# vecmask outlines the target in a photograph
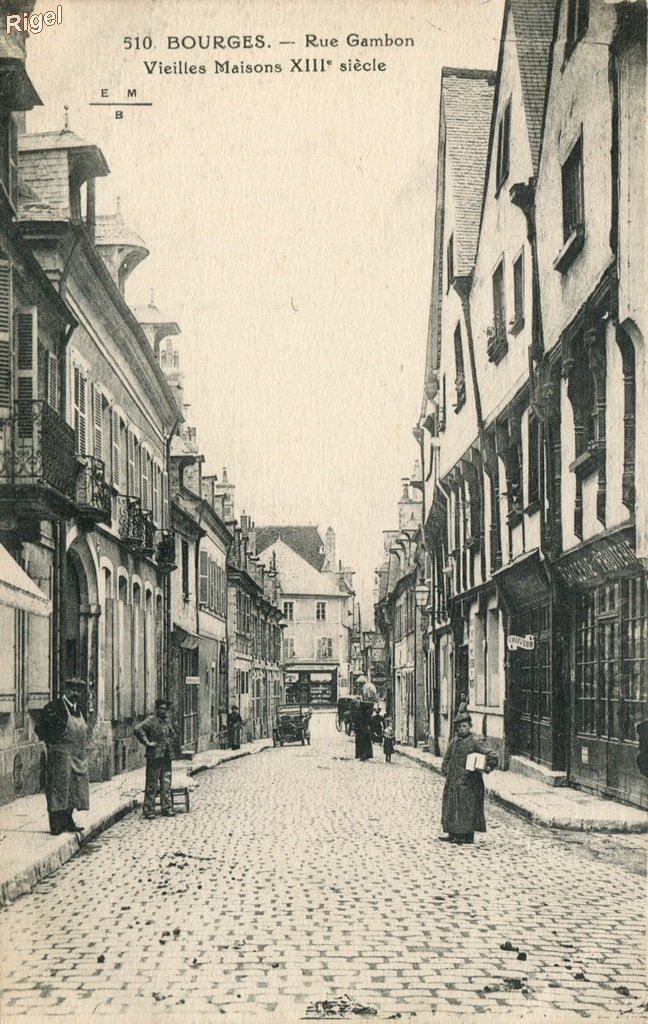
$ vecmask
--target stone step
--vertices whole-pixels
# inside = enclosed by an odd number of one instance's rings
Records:
[[[537,763],[518,755],[510,756],[509,770],[513,772],[536,780],[552,787],[565,787],[568,785],[566,772],[553,770],[544,765]]]

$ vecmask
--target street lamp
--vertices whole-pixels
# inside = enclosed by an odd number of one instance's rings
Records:
[[[416,605],[421,611],[423,609],[428,605],[430,596],[430,590],[426,583],[422,582],[416,586],[414,590]]]

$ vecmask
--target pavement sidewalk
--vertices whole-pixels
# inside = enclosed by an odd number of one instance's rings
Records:
[[[648,813],[639,809],[604,799],[564,786],[551,786],[541,781],[513,771],[495,771],[483,777],[488,797],[537,825],[558,829],[599,832],[640,833],[648,831]],[[396,753],[440,774],[442,758],[421,749],[399,745],[395,748]]]
[[[144,766],[114,777],[109,781],[91,784],[89,811],[75,813],[75,819],[84,829],[82,834],[65,833],[56,837],[49,833],[45,797],[43,793],[23,797],[0,807],[0,907],[32,890],[39,881],[51,874],[75,855],[81,847],[122,817],[142,804],[144,787],[145,770]],[[173,761],[173,789],[185,782],[189,789],[196,786],[195,776],[204,771],[244,756],[260,752],[272,745],[272,738],[250,742],[239,750],[209,750],[196,755],[191,761]]]

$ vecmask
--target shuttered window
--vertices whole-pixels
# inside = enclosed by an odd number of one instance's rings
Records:
[[[92,410],[93,424],[94,454],[97,459],[103,460],[103,397],[101,392],[94,384],[92,387]]]
[[[150,470],[151,464],[150,455],[143,449],[141,453],[142,472],[141,476],[142,480],[142,488],[141,492],[142,508],[147,511],[150,507]]]
[[[169,529],[169,481],[167,472],[163,472],[162,477],[162,501],[163,505],[162,510],[162,529]]]
[[[209,561],[207,551],[201,551],[199,558],[199,603],[205,605],[208,603],[209,593]]]
[[[154,463],[151,464],[152,478],[152,506],[154,524],[159,525],[159,481],[160,471],[158,465]]]
[[[135,496],[136,492],[135,487],[135,438],[131,429],[127,427],[127,473],[128,477],[127,484],[127,488],[129,496]]]
[[[10,336],[11,314],[11,265],[0,250],[0,414],[5,418],[9,417],[11,406],[11,340]]]
[[[47,351],[46,356],[46,400],[51,408],[58,410],[59,400],[59,372],[57,356],[53,353]]]
[[[17,361],[18,432],[19,437],[24,438],[32,435],[33,427],[33,401],[37,394],[37,313],[35,308],[17,312],[15,317],[16,329]]]
[[[121,432],[120,417],[118,412],[113,409],[111,420],[112,426],[111,451],[112,467],[112,482],[115,487],[120,487],[121,437]]]
[[[74,425],[77,455],[86,455],[87,433],[87,382],[85,377],[78,366],[74,366],[74,392],[73,396],[74,410]]]

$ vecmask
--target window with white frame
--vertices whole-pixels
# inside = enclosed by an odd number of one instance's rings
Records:
[[[316,604],[316,621],[326,621],[326,602],[322,601],[318,601]]]
[[[284,616],[287,621],[294,621],[294,602],[290,601],[284,601],[283,606],[283,612]]]

